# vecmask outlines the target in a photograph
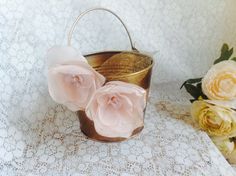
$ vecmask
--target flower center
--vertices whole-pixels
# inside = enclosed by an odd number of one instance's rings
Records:
[[[73,76],[72,79],[72,83],[80,83],[84,80],[82,78],[77,76]]]
[[[119,98],[115,96],[111,96],[109,100],[108,101],[108,105],[111,105],[113,108],[118,109],[122,106],[121,105]]]
[[[220,88],[226,92],[233,92],[231,91],[235,90],[236,86],[235,80],[231,79],[233,78],[227,78],[229,79],[225,79],[220,82]]]
[[[221,125],[222,121],[222,119],[220,119],[217,115],[212,112],[207,112],[206,117],[208,118],[208,122],[212,124],[213,126],[217,127]]]
[[[65,81],[71,84],[76,87],[79,87],[83,82],[83,78],[79,76],[75,75],[71,75],[73,76],[66,76],[65,80],[67,80]]]

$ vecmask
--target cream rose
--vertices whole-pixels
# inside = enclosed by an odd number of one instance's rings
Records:
[[[143,126],[144,120],[143,118],[144,114],[144,109],[146,105],[146,91],[142,88],[138,86],[131,84],[123,82],[117,81],[111,81],[104,86],[97,90],[91,99],[85,111],[88,118],[94,122],[94,126],[97,133],[103,136],[108,137],[122,137],[127,138],[131,136],[134,130],[138,128]]]
[[[231,100],[236,99],[236,62],[234,61],[229,60],[227,61],[223,61],[211,67],[211,68],[207,73],[203,79],[202,82],[202,89],[204,93],[209,99],[216,100]]]
[[[91,97],[93,93],[105,83],[105,78],[100,74],[93,69],[87,62],[85,58],[72,47],[55,47],[50,49],[48,53],[48,84],[49,92],[53,100],[58,103],[62,104],[66,106],[73,111],[84,110]]]
[[[217,104],[217,101],[213,101],[207,100],[209,101],[200,100],[202,101],[194,101],[191,108],[191,114],[192,116],[196,121],[199,125],[201,129],[205,130],[209,135],[214,136],[223,136],[227,135],[227,136],[235,134],[236,130],[236,112],[228,106],[223,106],[224,104],[223,103]]]
[[[226,158],[228,158],[234,150],[235,146],[234,142],[232,140],[231,142],[229,138],[213,137],[212,140],[217,147]]]
[[[212,139],[215,144],[217,147],[228,161],[232,164],[236,164],[236,142],[235,137],[233,138],[227,138],[217,137],[213,137]]]
[[[234,149],[230,154],[226,156],[226,159],[230,162],[228,163],[235,164],[236,164],[236,146],[234,141]]]

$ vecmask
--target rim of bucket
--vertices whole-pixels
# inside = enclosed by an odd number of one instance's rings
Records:
[[[152,68],[154,64],[154,60],[150,55],[146,54],[131,50],[132,51],[126,50],[128,51],[124,50],[109,50],[111,51],[107,51],[95,52],[84,55],[86,57],[84,58],[91,56],[99,54],[108,53],[110,52],[111,53],[115,52],[114,53],[128,52],[142,55],[146,56],[151,60],[151,64],[147,67],[139,71],[132,73],[120,75],[115,76],[111,76],[114,78],[127,77],[135,75],[146,71],[151,69]]]

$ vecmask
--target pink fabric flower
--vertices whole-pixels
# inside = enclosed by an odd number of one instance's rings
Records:
[[[133,131],[137,128],[143,126],[143,121],[144,109],[146,105],[146,91],[142,88],[133,84],[131,84],[119,81],[111,81],[104,86],[97,90],[91,99],[85,111],[88,118],[94,122],[94,126],[97,133],[103,136],[108,137],[122,137],[127,138],[131,136]]]
[[[87,62],[85,58],[72,47],[55,47],[50,49],[48,53],[48,84],[49,92],[53,100],[58,103],[62,104],[66,106],[73,111],[84,110],[91,97],[96,90],[102,86],[105,82],[105,78],[100,74],[93,69]]]

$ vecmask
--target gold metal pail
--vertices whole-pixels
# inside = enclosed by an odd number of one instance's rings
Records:
[[[107,82],[116,80],[117,81],[122,81],[135,84],[143,88],[147,91],[147,96],[148,96],[151,78],[153,63],[152,57],[146,54],[139,52],[134,46],[129,32],[123,21],[113,12],[108,9],[102,8],[94,8],[86,11],[79,15],[73,25],[69,33],[68,38],[68,45],[71,46],[71,41],[72,35],[77,24],[82,17],[86,14],[92,11],[96,11],[101,10],[109,12],[115,16],[123,25],[128,35],[130,42],[132,50],[130,51],[105,51],[89,54],[85,56],[88,62],[93,68],[106,77]],[[121,137],[113,138],[107,137],[99,135],[95,130],[93,122],[86,115],[84,111],[78,111],[77,115],[78,114],[80,122],[80,127],[82,132],[88,137],[95,140],[106,142],[116,142],[126,140],[126,138],[119,138]],[[131,137],[138,134],[142,131],[143,127],[134,130]]]

